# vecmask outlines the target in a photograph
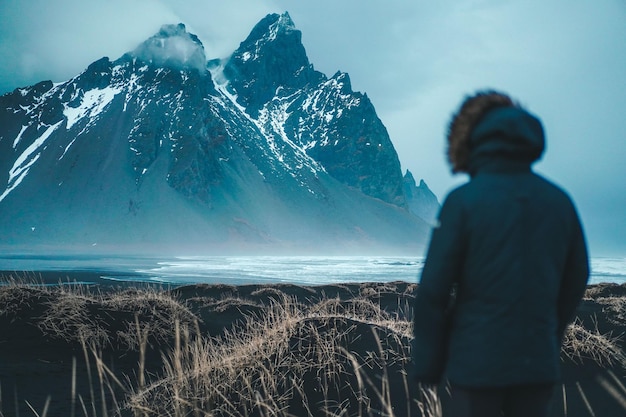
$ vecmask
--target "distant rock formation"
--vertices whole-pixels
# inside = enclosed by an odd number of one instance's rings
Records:
[[[436,196],[428,187],[424,181],[420,179],[420,184],[418,186],[411,172],[407,169],[404,179],[404,190],[410,211],[431,225],[435,223],[438,213],[440,209],[440,205]]]

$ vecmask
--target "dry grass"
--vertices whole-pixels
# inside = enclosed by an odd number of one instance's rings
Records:
[[[615,324],[622,325],[626,324],[626,297],[603,297],[596,300],[601,304],[605,305],[605,309],[609,314],[609,319]]]
[[[406,319],[409,306],[397,306],[401,313],[384,311],[377,302],[382,293],[394,292],[394,284],[384,289],[363,285],[358,295],[348,300],[326,298],[313,302],[302,303],[274,288],[260,289],[254,295],[266,295],[267,304],[230,295],[217,299],[197,297],[183,301],[172,292],[143,288],[102,293],[85,287],[73,286],[40,287],[15,280],[0,288],[0,316],[17,316],[36,306],[43,306],[45,311],[36,324],[47,336],[81,345],[91,384],[89,399],[75,394],[76,374],[72,381],[72,416],[90,417],[123,415],[142,416],[203,416],[208,417],[299,416],[441,416],[441,405],[435,389],[415,386],[409,377],[412,324]],[[578,364],[590,361],[603,367],[626,364],[618,339],[576,322],[567,330],[562,356]],[[244,320],[218,337],[211,337],[202,331],[202,320],[191,304],[217,312],[238,309],[249,312]],[[102,350],[121,348],[138,352],[137,370],[124,381],[105,365]],[[626,389],[615,375],[609,372],[598,381],[626,410]],[[163,348],[163,370],[157,374],[148,375],[145,369],[146,349]],[[605,299],[604,304],[619,314],[626,303],[621,299]],[[46,416],[47,406],[40,411],[30,408],[33,415]],[[117,331],[110,326],[111,320],[117,323]],[[586,398],[579,385],[580,396]],[[0,417],[2,412],[0,390]]]
[[[49,290],[36,284],[27,284],[21,279],[12,276],[2,282],[0,289],[0,316],[7,316],[11,317],[18,316],[23,310],[30,309],[35,305],[40,303],[42,299],[46,298],[50,292]]]
[[[612,336],[611,334],[601,334],[596,328],[591,330],[585,327],[577,320],[567,328],[563,343],[562,350],[562,355],[576,363],[582,363],[590,360],[603,367],[610,367],[617,364],[626,364],[626,358],[622,350],[619,346],[620,338]]]
[[[45,334],[67,342],[84,344],[102,349],[111,347],[132,350],[138,350],[142,342],[147,342],[153,347],[162,345],[174,340],[174,330],[172,324],[177,321],[189,327],[198,328],[195,324],[199,319],[185,304],[167,292],[151,288],[129,289],[112,292],[94,291],[84,286],[67,286],[36,288],[15,284],[8,294],[36,294],[43,300],[46,310],[37,325]],[[14,303],[22,302],[19,296],[13,295]],[[108,325],[113,320],[119,321],[115,326]],[[0,298],[5,291],[0,291]]]
[[[98,295],[94,296],[90,294],[82,287],[71,289],[61,287],[58,291],[50,291],[49,299],[46,303],[47,311],[38,325],[43,332],[56,338],[70,342],[81,342],[98,346],[108,346],[111,342],[111,336],[105,327],[102,319],[91,313],[98,304]]]
[[[374,304],[365,299],[343,304],[336,300],[324,300],[310,307],[304,306],[293,299],[285,298],[282,303],[272,302],[262,315],[252,316],[243,324],[218,339],[199,338],[191,340],[182,327],[181,341],[167,359],[165,376],[132,396],[130,405],[133,410],[155,416],[203,415],[220,416],[323,416],[372,416],[396,416],[391,397],[392,383],[397,385],[405,401],[404,408],[409,416],[412,408],[418,408],[409,389],[408,372],[410,354],[407,334],[399,333],[385,325],[391,319]],[[359,345],[373,347],[372,351],[359,349]],[[410,328],[408,323],[401,328]]]
[[[143,343],[148,343],[155,347],[175,339],[175,334],[172,324],[176,322],[188,328],[196,330],[200,319],[182,302],[169,293],[152,289],[129,289],[113,295],[103,300],[103,304],[105,308],[119,312],[133,313],[135,317],[134,322],[126,322],[126,330],[117,332],[118,338],[130,349],[138,350]]]

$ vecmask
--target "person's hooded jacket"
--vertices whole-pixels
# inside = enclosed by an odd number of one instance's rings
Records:
[[[530,165],[544,153],[544,134],[540,121],[503,94],[487,91],[467,100],[452,120],[448,135],[448,155],[454,172],[468,172],[472,180],[449,193],[441,209],[438,224],[433,231],[415,302],[413,357],[417,382],[438,383],[443,377],[457,385],[469,387],[487,387],[556,382],[560,377],[560,348],[566,327],[573,318],[577,306],[584,293],[589,275],[587,250],[580,222],[572,201],[561,189],[533,172]]]

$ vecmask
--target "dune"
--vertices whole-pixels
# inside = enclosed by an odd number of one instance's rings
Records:
[[[2,274],[0,290],[0,416],[20,415],[77,416],[181,416],[185,415],[218,416],[437,416],[448,400],[444,383],[437,391],[420,389],[411,379],[412,306],[417,284],[404,282],[304,286],[284,284],[231,286],[227,285],[197,285],[172,288],[95,280],[95,285],[40,285],[58,278],[58,273],[15,279],[15,273]],[[556,389],[553,411],[555,416],[619,416],[626,411],[626,359],[621,335],[626,329],[626,285],[590,285],[562,351],[564,382]],[[84,280],[79,273],[66,280]]]

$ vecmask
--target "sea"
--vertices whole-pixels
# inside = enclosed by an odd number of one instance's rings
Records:
[[[36,279],[38,272],[50,271],[55,272],[86,272],[98,274],[102,279],[114,282],[124,282],[151,283],[175,286],[200,283],[237,285],[254,284],[272,284],[321,285],[360,282],[390,282],[395,281],[418,282],[424,263],[424,257],[378,256],[187,256],[165,257],[79,255],[42,255],[21,254],[7,255],[0,255],[0,271],[21,271],[25,278],[32,277]],[[626,284],[626,257],[595,257],[590,260],[591,268],[590,284],[607,283]]]

